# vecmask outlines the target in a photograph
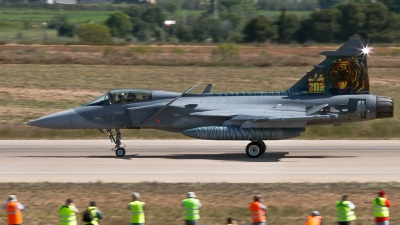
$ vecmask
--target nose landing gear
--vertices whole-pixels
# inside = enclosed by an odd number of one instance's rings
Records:
[[[115,151],[117,157],[123,157],[124,156],[126,151],[125,150],[124,148],[117,148]]]
[[[112,129],[107,129],[108,134],[111,142],[114,143],[115,143],[115,147],[110,150],[116,151],[115,152],[117,157],[123,157],[125,154],[126,153],[125,148],[126,145],[122,143],[121,142],[121,134],[120,129],[115,129],[116,134],[113,133]]]
[[[253,141],[248,144],[246,148],[246,153],[249,158],[257,158],[264,154],[267,148],[267,147],[263,141],[261,140],[256,140],[258,141]]]

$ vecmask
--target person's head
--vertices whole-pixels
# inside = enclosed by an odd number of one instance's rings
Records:
[[[73,200],[70,198],[69,197],[66,201],[66,205],[69,205],[73,203]]]
[[[125,94],[121,92],[121,93],[118,94],[119,101],[120,100],[125,99]]]
[[[140,198],[140,194],[137,192],[133,192],[132,195],[132,199],[135,200],[139,200]]]
[[[17,200],[17,199],[16,195],[9,195],[8,198],[7,202],[8,201],[9,201],[12,202],[10,201],[16,202]]]
[[[96,206],[96,202],[95,201],[91,201],[89,205],[92,207],[95,207]]]
[[[233,218],[229,217],[227,219],[227,224],[231,224],[234,220]]]
[[[195,192],[188,192],[187,194],[187,198],[196,198]]]
[[[378,196],[380,197],[384,197],[386,194],[387,193],[383,190],[382,190],[378,192]]]
[[[343,195],[342,197],[342,201],[347,201],[349,197],[348,195]]]
[[[320,215],[319,211],[313,211],[311,214],[311,216],[320,216]]]
[[[261,195],[257,194],[259,195],[255,195],[253,198],[254,202],[259,202],[261,199]]]

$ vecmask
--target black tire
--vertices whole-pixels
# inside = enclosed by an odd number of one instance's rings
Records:
[[[261,141],[261,144],[263,148],[262,150],[262,154],[264,154],[266,152],[267,148],[267,147],[263,141]]]
[[[265,149],[262,144],[261,144],[257,142],[252,142],[248,144],[246,148],[246,155],[250,158],[256,158],[260,157],[263,153],[263,150],[265,153]]]
[[[123,157],[124,156],[126,152],[124,148],[118,148],[115,152],[117,157]]]

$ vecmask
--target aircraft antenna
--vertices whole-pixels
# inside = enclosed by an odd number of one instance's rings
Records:
[[[161,112],[165,110],[167,108],[174,102],[178,99],[182,97],[185,94],[189,92],[195,88],[200,84],[203,82],[201,82],[188,89],[179,95],[177,96],[169,102],[163,106],[157,111],[142,122],[140,123],[143,124],[148,121],[152,118],[153,118]]]

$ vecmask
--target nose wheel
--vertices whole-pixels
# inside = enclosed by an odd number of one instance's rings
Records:
[[[115,150],[116,156],[119,157],[123,157],[124,156],[126,151],[125,150],[124,148],[117,148],[119,149]]]
[[[260,140],[261,141],[253,141],[247,145],[246,150],[246,155],[250,158],[257,158],[264,154],[267,148],[267,147],[264,142]]]
[[[117,157],[121,157],[125,156],[126,151],[125,150],[125,144],[121,143],[121,138],[122,138],[121,134],[120,129],[115,129],[115,136],[114,134],[112,130],[113,129],[107,129],[108,134],[111,142],[114,143],[115,143],[115,147],[110,150],[114,150]]]

